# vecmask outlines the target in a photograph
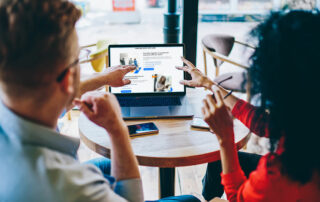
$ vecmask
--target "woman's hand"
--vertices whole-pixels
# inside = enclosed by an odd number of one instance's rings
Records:
[[[215,98],[212,97],[212,95],[207,95],[205,99],[203,101],[202,114],[203,112],[204,121],[209,125],[211,130],[215,133],[219,141],[220,145],[226,143],[234,142],[233,120],[229,109],[225,104],[222,97],[220,90],[215,89],[214,92]]]
[[[204,87],[208,89],[211,89],[212,85],[216,84],[212,81],[199,70],[189,61],[182,57],[181,60],[188,66],[180,67],[176,67],[177,69],[182,70],[189,73],[191,75],[192,79],[193,80],[183,80],[179,82],[183,85],[187,85],[193,87]]]

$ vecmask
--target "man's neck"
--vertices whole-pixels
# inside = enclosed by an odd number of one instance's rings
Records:
[[[3,98],[2,96],[2,102],[11,110],[18,115],[33,122],[46,126],[53,129],[56,129],[57,123],[60,113],[61,110],[57,109],[57,106],[51,105],[51,107],[49,103],[36,106],[33,100],[14,101],[10,99],[9,99],[4,96]]]

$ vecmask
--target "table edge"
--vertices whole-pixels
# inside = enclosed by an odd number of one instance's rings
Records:
[[[220,151],[215,151],[209,153],[198,155],[179,157],[149,157],[136,155],[138,161],[140,166],[160,167],[163,168],[172,168],[176,167],[189,166],[201,164],[212,162],[220,160]],[[110,158],[110,150],[97,143],[93,142],[84,135],[79,128],[80,139],[85,143],[85,145],[93,151],[105,157]],[[237,149],[238,151],[245,146],[251,135],[250,130],[247,135],[241,139],[236,143]]]

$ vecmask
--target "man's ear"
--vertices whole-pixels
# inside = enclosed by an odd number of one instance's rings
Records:
[[[63,79],[60,83],[60,87],[62,91],[68,94],[73,94],[75,90],[74,87],[74,75],[75,73],[74,68],[69,68],[71,69],[68,69]]]

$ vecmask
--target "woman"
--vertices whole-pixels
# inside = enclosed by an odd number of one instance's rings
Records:
[[[252,94],[261,95],[260,105],[256,107],[231,95],[224,99],[224,97],[228,92],[217,85],[193,66],[190,62],[183,59],[187,66],[177,68],[189,72],[192,76],[192,81],[181,81],[182,84],[197,87],[204,87],[212,90],[215,96],[208,95],[203,101],[203,106],[202,110],[204,118],[219,140],[221,161],[208,164],[207,172],[204,181],[203,195],[208,200],[223,193],[222,184],[226,193],[228,200],[233,201],[318,201],[320,197],[320,182],[319,173],[320,167],[319,148],[320,136],[318,128],[319,122],[319,109],[316,104],[314,94],[319,93],[318,86],[318,73],[320,54],[320,14],[306,11],[292,11],[288,13],[282,12],[274,13],[263,23],[258,26],[252,33],[258,40],[258,45],[252,57],[252,64],[249,72],[252,84]],[[234,141],[233,121],[230,112],[256,134],[270,139],[270,153],[264,156],[253,155],[237,152]],[[222,165],[222,173],[220,179],[221,165]]]
[[[157,92],[163,92],[168,89],[168,88],[170,85],[171,84],[166,84],[166,78],[165,76],[161,76],[158,82],[157,83],[156,88]]]

